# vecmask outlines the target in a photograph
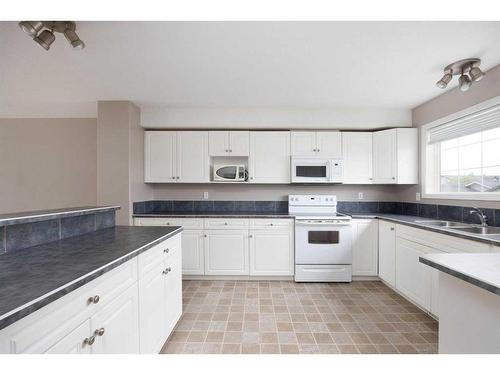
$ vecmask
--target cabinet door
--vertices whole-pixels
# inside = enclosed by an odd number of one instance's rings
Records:
[[[372,151],[372,142],[373,138],[371,132],[342,132],[342,147],[344,166],[343,182],[349,184],[370,184],[373,182],[372,173],[372,160],[373,156]]]
[[[139,352],[138,295],[138,285],[134,284],[95,314],[91,318],[91,326],[93,331],[104,329],[102,336],[96,336],[95,342],[92,347],[93,353],[102,354],[114,354],[135,353]]]
[[[377,276],[378,272],[378,220],[374,219],[370,220],[353,220],[353,262],[352,266],[354,276]]]
[[[396,266],[395,262],[396,248],[396,237],[395,224],[380,220],[379,223],[379,277],[390,285],[395,287],[396,283],[395,278]]]
[[[145,131],[145,182],[175,182],[175,161],[176,131]]]
[[[249,181],[253,183],[278,183],[290,184],[290,132],[250,132]]]
[[[294,131],[290,132],[291,140],[291,156],[317,156],[316,132]]]
[[[166,264],[165,277],[164,284],[165,282],[166,323],[167,327],[166,338],[169,336],[180,318],[182,314],[182,264],[181,249],[176,249],[170,258],[169,257],[165,263]]]
[[[317,131],[316,134],[316,142],[317,156],[328,158],[342,158],[342,133],[338,131]]]
[[[58,342],[45,352],[47,354],[91,354],[91,345],[84,344],[84,340],[92,335],[91,331],[90,320],[87,320],[79,326],[70,333],[63,338],[58,341]]]
[[[209,131],[209,156],[229,156],[229,131]]]
[[[252,230],[250,236],[250,275],[276,276],[281,275],[294,275],[294,244],[293,231],[289,230]]]
[[[176,178],[177,182],[187,182],[191,183],[198,182],[209,182],[209,168],[208,145],[208,132],[204,131],[177,131],[177,169]]]
[[[249,156],[249,131],[229,131],[229,156]]]
[[[206,236],[204,245],[205,255],[205,275],[249,275],[249,266],[248,261],[249,257],[248,248],[248,230],[210,230],[205,233]]]
[[[147,354],[158,353],[161,349],[166,339],[167,326],[166,317],[166,302],[164,297],[165,293],[165,276],[163,273],[165,266],[165,262],[160,262],[157,266],[145,275],[139,281],[139,321],[140,343],[140,352]]]
[[[373,135],[373,182],[378,183],[389,184],[397,182],[396,170],[397,164],[396,158],[397,156],[396,152],[397,142],[396,138],[397,134],[396,129],[389,129],[389,130],[374,132]]]
[[[204,275],[204,265],[203,234],[204,234],[203,230],[184,230],[182,233],[182,273],[185,275]]]
[[[402,293],[425,309],[430,311],[431,295],[431,271],[429,267],[419,262],[419,257],[433,250],[424,246],[398,237],[396,240],[396,288]]]

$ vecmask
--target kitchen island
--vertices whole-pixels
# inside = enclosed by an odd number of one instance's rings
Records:
[[[439,354],[500,354],[500,253],[483,253],[481,254],[430,254],[420,257],[420,262],[439,270]]]

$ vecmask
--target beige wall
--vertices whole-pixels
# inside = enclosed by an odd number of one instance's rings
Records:
[[[121,210],[117,211],[116,222],[122,225],[132,224],[132,201],[138,201],[152,199],[152,187],[143,183],[143,129],[139,127],[140,110],[133,103],[126,101],[103,101],[98,103],[97,136],[98,141],[97,158],[97,180],[98,204],[103,205],[113,204],[121,206]]]
[[[413,109],[412,113],[413,121],[413,125],[418,127],[424,125],[433,121],[500,95],[500,64],[486,72],[486,76],[480,81],[473,84],[468,92],[462,92],[457,88],[451,90]],[[476,206],[494,208],[500,208],[500,202],[496,201],[477,201],[422,199],[421,203],[433,203],[449,205]],[[409,202],[415,201],[415,193],[421,191],[421,186],[400,187],[400,191],[398,196],[399,200]]]
[[[209,192],[209,200],[286,200],[288,194],[336,194],[338,199],[344,201],[353,201],[358,200],[358,192],[363,192],[364,196],[364,201],[394,201],[398,191],[396,186],[386,185],[371,186],[369,185],[333,185],[328,186],[308,185],[262,185],[198,184],[184,184],[180,185],[170,184],[153,184],[154,188],[154,199],[163,200],[203,200],[203,192]]]
[[[0,119],[0,213],[4,213],[91,205],[95,205],[97,201],[96,182],[97,144],[96,119]]]

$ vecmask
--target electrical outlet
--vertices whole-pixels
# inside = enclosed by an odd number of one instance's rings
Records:
[[[203,195],[203,199],[206,200],[209,198],[209,193],[208,192],[204,192]]]
[[[418,192],[416,194],[416,201],[420,201],[421,199],[421,194],[422,193]]]
[[[358,192],[358,198],[359,200],[363,200],[363,194],[364,196],[363,192]]]

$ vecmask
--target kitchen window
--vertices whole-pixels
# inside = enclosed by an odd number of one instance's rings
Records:
[[[427,125],[422,128],[422,163],[423,189],[422,194],[424,198],[500,200],[500,97]]]

